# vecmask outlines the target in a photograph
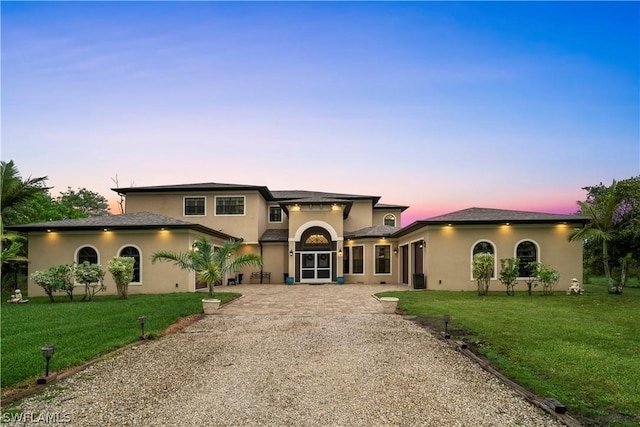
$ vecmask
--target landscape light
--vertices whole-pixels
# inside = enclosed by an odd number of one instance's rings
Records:
[[[50,380],[54,378],[50,378],[49,373],[50,360],[53,355],[55,351],[55,346],[50,344],[41,347],[42,353],[46,361],[46,366],[45,377],[37,379],[37,384],[46,384]]]
[[[146,316],[143,315],[138,317],[138,321],[141,326],[141,331],[140,340],[145,340],[146,338],[146,336],[144,332],[144,326],[146,322]]]

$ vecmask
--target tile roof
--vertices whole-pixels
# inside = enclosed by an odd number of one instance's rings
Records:
[[[399,237],[420,228],[430,225],[453,223],[464,224],[477,224],[520,223],[554,223],[563,222],[586,223],[590,221],[588,217],[578,215],[546,213],[474,207],[430,218],[423,220],[419,220],[401,229],[399,232],[395,233],[393,237]]]
[[[150,212],[138,212],[118,215],[99,216],[86,218],[61,220],[37,223],[8,226],[4,226],[7,229],[24,232],[35,231],[55,230],[59,231],[82,230],[94,230],[107,228],[115,230],[124,229],[148,229],[165,227],[168,228],[182,228],[199,230],[208,234],[227,239],[239,240],[233,236],[221,232],[201,225]]]
[[[489,221],[558,221],[579,220],[581,217],[574,215],[558,214],[510,210],[473,207],[430,218],[424,221],[433,222],[443,222],[447,221],[460,222]]]
[[[172,185],[146,186],[122,188],[111,188],[111,190],[120,194],[149,192],[178,192],[201,191],[257,191],[261,193],[266,200],[273,200],[273,197],[269,189],[265,186],[261,186],[238,184],[218,183],[210,182],[208,183],[178,184]]]

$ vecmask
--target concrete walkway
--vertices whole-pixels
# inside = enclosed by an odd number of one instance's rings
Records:
[[[294,285],[262,284],[242,284],[244,285],[216,287],[216,292],[235,292],[242,293],[243,297],[221,307],[219,314],[226,315],[251,314],[262,315],[313,315],[317,316],[341,314],[373,314],[382,312],[381,304],[373,295],[380,292],[389,291],[408,290],[408,286],[349,284],[342,285],[332,284],[317,285],[301,284]]]

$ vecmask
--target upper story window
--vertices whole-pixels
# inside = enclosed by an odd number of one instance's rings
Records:
[[[92,264],[98,264],[98,254],[95,248],[88,246],[84,246],[79,249],[77,253],[77,264],[81,264],[86,261]]]
[[[245,196],[215,196],[215,215],[245,215]]]
[[[269,222],[274,223],[280,223],[283,221],[282,214],[282,209],[278,206],[269,206]]]
[[[204,216],[206,213],[205,209],[206,203],[206,197],[184,197],[184,216]]]
[[[384,218],[384,222],[383,222],[385,226],[396,226],[396,219],[395,215],[391,214],[387,214]]]

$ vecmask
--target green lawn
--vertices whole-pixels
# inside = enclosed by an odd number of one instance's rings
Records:
[[[529,295],[525,292],[509,298],[502,290],[482,298],[471,292],[416,291],[392,292],[377,295],[400,297],[399,308],[407,314],[423,317],[440,330],[444,330],[443,315],[450,314],[453,329],[460,331],[455,339],[464,338],[506,375],[543,397],[554,397],[566,405],[573,414],[577,413],[585,424],[598,425],[636,425],[640,420],[640,289],[625,288],[623,295],[609,295],[605,286],[586,285],[584,296],[568,296],[559,290],[554,296]]]
[[[1,385],[3,389],[28,380],[31,386],[35,382],[34,378],[43,374],[44,364],[41,347],[46,344],[54,344],[56,348],[50,367],[55,371],[81,364],[99,355],[137,340],[142,332],[137,318],[144,314],[147,318],[145,333],[153,336],[161,332],[182,317],[202,312],[201,300],[205,294],[195,293],[175,293],[162,295],[130,295],[127,300],[119,300],[114,296],[96,296],[91,302],[70,302],[59,296],[59,302],[50,303],[46,297],[29,297],[29,303],[16,305],[6,303],[7,298],[3,298],[1,316]],[[241,295],[235,293],[216,293],[216,297],[224,302]]]

